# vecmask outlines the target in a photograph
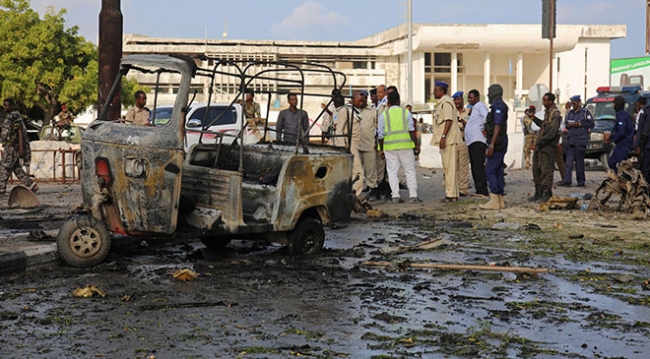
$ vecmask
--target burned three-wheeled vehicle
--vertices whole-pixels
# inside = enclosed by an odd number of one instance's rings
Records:
[[[231,61],[204,57],[199,59],[164,55],[132,55],[122,59],[120,71],[103,111],[83,134],[79,164],[84,209],[63,225],[57,239],[58,253],[65,262],[74,266],[91,266],[100,263],[108,254],[111,244],[111,233],[135,237],[155,237],[194,234],[210,247],[225,246],[232,238],[255,238],[285,244],[291,254],[313,254],[321,251],[324,241],[324,224],[349,219],[353,197],[351,186],[352,158],[349,149],[309,143],[309,131],[300,131],[294,144],[267,140],[267,132],[275,131],[267,120],[259,142],[248,144],[243,141],[247,121],[241,120],[241,130],[229,141],[223,139],[230,133],[209,133],[212,126],[226,116],[229,111],[204,111],[202,133],[211,136],[210,144],[200,141],[186,151],[184,147],[186,112],[199,92],[206,94],[208,105],[212,100],[212,94],[225,77],[237,87],[230,104],[239,102],[245,91],[260,83],[264,85],[259,92],[268,96],[267,119],[272,97],[289,91],[296,92],[301,99],[307,96],[331,97],[331,90],[321,93],[305,93],[305,77],[321,76],[318,82],[340,89],[346,84],[344,75],[319,64],[257,61]],[[139,72],[138,79],[156,87],[152,106],[173,105],[171,118],[161,126],[137,126],[107,117],[107,109],[120,80]],[[210,64],[206,68],[196,64]]]

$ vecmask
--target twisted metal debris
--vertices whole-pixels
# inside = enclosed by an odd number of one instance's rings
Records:
[[[647,219],[650,212],[650,187],[640,171],[634,168],[634,162],[631,160],[627,160],[620,163],[618,169],[618,175],[611,170],[608,170],[608,177],[596,190],[595,194],[587,208],[588,211],[595,210],[600,210],[608,212],[621,212],[630,214],[633,219]]]

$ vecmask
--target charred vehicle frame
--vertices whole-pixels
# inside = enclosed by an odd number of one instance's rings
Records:
[[[258,143],[245,144],[243,140],[246,121],[241,121],[242,127],[239,133],[212,133],[209,129],[219,118],[204,122],[198,143],[185,152],[184,148],[186,111],[196,96],[190,98],[192,81],[206,77],[209,83],[208,106],[211,101],[216,75],[231,76],[238,81],[239,93],[232,98],[231,106],[237,102],[254,81],[261,80],[291,84],[302,103],[304,96],[332,97],[332,94],[305,93],[305,78],[307,74],[325,77],[339,91],[345,84],[345,75],[320,64],[305,62],[236,61],[204,56],[198,59],[180,56],[154,55],[131,55],[122,59],[120,71],[99,117],[89,125],[83,136],[79,163],[83,202],[82,210],[60,229],[57,241],[59,255],[67,263],[74,266],[91,266],[100,263],[109,253],[112,233],[138,237],[155,237],[181,235],[196,235],[209,247],[224,247],[232,238],[254,238],[285,244],[291,254],[314,254],[320,252],[324,242],[324,224],[348,220],[354,199],[352,188],[352,157],[349,148],[310,143],[309,131],[301,131],[294,144],[267,140],[267,132],[274,130],[265,122],[263,135]],[[133,70],[155,79],[156,86],[153,107],[157,105],[161,77],[178,79],[178,87],[170,120],[163,126],[136,126],[107,118],[107,109],[121,79]],[[271,94],[284,93],[279,85],[267,91],[270,106]],[[217,136],[209,143],[202,143],[204,132]],[[212,68],[198,67],[197,62],[215,64]],[[235,139],[227,144],[222,140],[228,135]],[[324,108],[311,126],[324,114]],[[262,70],[251,74],[262,65]]]

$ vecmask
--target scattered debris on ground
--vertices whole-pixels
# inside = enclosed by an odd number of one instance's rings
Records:
[[[407,260],[399,263],[388,262],[365,261],[361,264],[368,266],[392,267],[396,266],[403,269],[408,268],[437,269],[452,270],[486,271],[497,272],[501,272],[524,273],[533,275],[547,273],[549,269],[543,268],[515,267],[496,266],[488,265],[490,266],[474,265],[448,264],[424,263],[414,263]]]
[[[630,214],[631,219],[647,219],[650,212],[650,187],[640,171],[634,168],[634,162],[627,160],[620,163],[618,169],[619,175],[608,169],[608,176],[596,190],[595,194],[588,206],[586,210],[600,210],[608,212],[616,211]],[[613,199],[619,199],[613,202],[610,206],[609,202]]]
[[[90,284],[83,288],[78,288],[73,292],[73,296],[75,297],[79,297],[88,298],[92,297],[96,294],[102,297],[105,297],[106,295],[102,290]]]
[[[577,203],[579,199],[578,197],[561,197],[553,195],[549,200],[540,204],[539,211],[558,210],[572,210],[580,208]]]
[[[419,243],[415,245],[409,246],[385,247],[380,249],[381,254],[395,254],[413,251],[424,250],[428,250],[436,248],[445,245],[450,244],[451,242],[440,237],[435,239]]]
[[[181,281],[192,281],[198,277],[198,273],[195,272],[189,269],[179,269],[173,273],[173,277]]]

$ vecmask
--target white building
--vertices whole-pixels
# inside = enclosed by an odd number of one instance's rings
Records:
[[[541,25],[447,25],[413,24],[413,97],[410,101],[417,107],[431,106],[432,85],[437,79],[450,83],[450,91],[478,89],[483,96],[490,84],[499,83],[504,89],[504,99],[510,103],[511,113],[508,129],[512,136],[507,162],[520,163],[521,157],[519,110],[526,106],[529,87],[539,83],[549,85],[549,41],[541,38]],[[219,39],[169,39],[132,35],[124,35],[123,54],[148,53],[169,53],[195,56],[204,54],[222,58],[239,59],[305,61],[320,62],[346,74],[348,90],[367,89],[381,84],[396,85],[404,97],[407,92],[407,31],[406,26],[392,28],[369,37],[349,42],[283,41],[262,41]],[[557,36],[554,40],[553,77],[553,90],[562,104],[571,96],[579,94],[586,98],[595,95],[597,86],[609,85],[610,41],[626,36],[626,27],[622,25],[557,25]],[[216,101],[229,99],[238,89],[234,81],[225,77],[215,84]],[[306,91],[328,93],[333,86],[317,76],[306,79]],[[205,97],[196,101],[206,100],[209,84],[198,79],[194,86]],[[303,105],[309,113],[318,113],[320,101],[314,100]],[[262,92],[274,85],[257,81],[253,87]],[[263,96],[255,96],[264,108],[268,99]],[[272,104],[278,99],[285,105],[285,96],[270,99]],[[174,93],[171,85],[160,92]],[[147,86],[149,79],[144,79],[140,82]],[[428,165],[438,166],[439,162]]]

